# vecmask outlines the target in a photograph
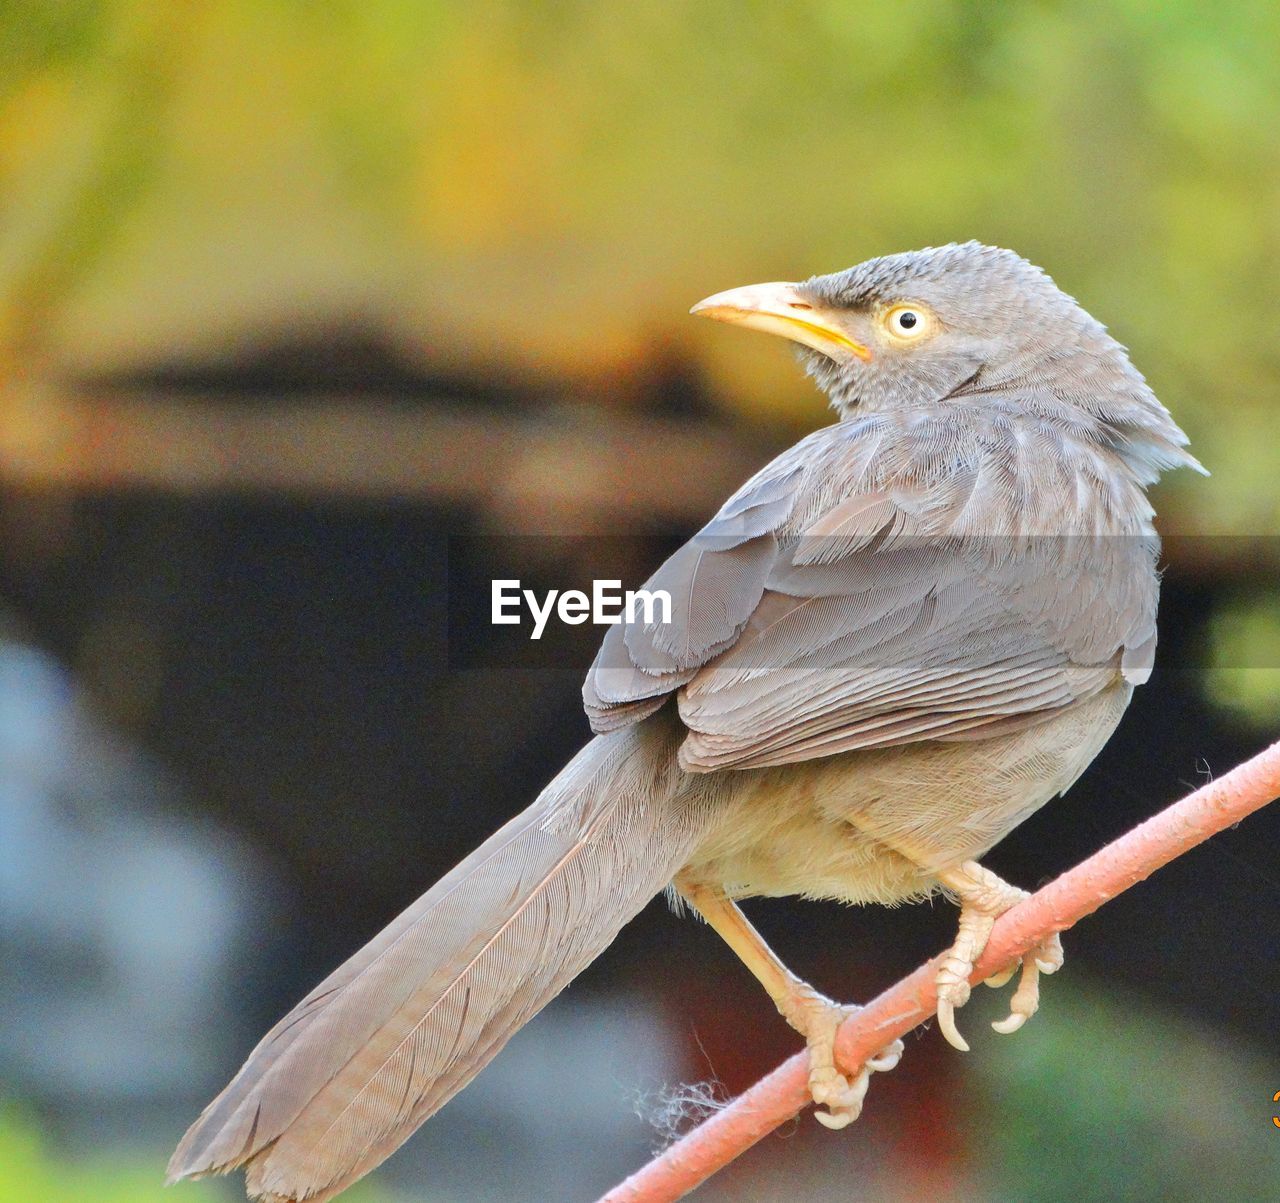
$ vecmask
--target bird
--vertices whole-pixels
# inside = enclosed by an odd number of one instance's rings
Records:
[[[937,965],[938,1029],[958,1049],[968,1048],[955,1019],[995,920],[1027,895],[982,866],[981,858],[1011,830],[1077,779],[1111,736],[1135,689],[1151,675],[1156,639],[1159,542],[1147,490],[1167,469],[1200,467],[1182,431],[1115,338],[1041,269],[1012,251],[970,241],[873,258],[842,272],[717,292],[690,312],[790,340],[836,417],[759,470],[645,584],[672,597],[671,615],[642,614],[609,627],[582,689],[593,737],[531,803],[282,1017],[186,1133],[169,1164],[169,1181],[244,1168],[249,1196],[274,1203],[329,1200],[379,1164],[480,1071],[512,1035],[607,947],[624,924],[663,890],[720,934],[807,1044],[815,1115],[835,1129],[859,1115],[871,1073],[893,1068],[903,1049],[896,1041],[852,1074],[835,1062],[835,1031],[856,1008],[831,1001],[787,969],[738,907],[745,897],[788,896],[890,905],[942,895],[960,906],[956,939]],[[1018,1030],[1038,1007],[1040,978],[1063,964],[1056,934],[1024,957],[1001,1033]]]

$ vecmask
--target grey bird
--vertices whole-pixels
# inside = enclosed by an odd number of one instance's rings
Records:
[[[1112,336],[1037,268],[1010,251],[969,243],[877,258],[835,275],[735,289],[703,300],[692,312],[792,339],[839,417],[761,469],[646,584],[673,597],[672,619],[612,626],[583,687],[595,736],[535,800],[283,1017],[189,1130],[169,1163],[170,1180],[246,1168],[249,1195],[273,1201],[328,1200],[377,1165],[459,1090],[665,886],[689,903],[730,945],[807,1042],[819,1119],[838,1128],[859,1114],[871,1070],[891,1067],[902,1049],[897,1042],[850,1077],[834,1062],[834,1030],[849,1013],[788,972],[736,906],[741,897],[793,895],[887,905],[943,892],[960,904],[959,932],[938,973],[940,1030],[962,1049],[954,1017],[995,919],[1025,895],[977,863],[1003,835],[1075,781],[1105,743],[1152,664],[1156,635],[1158,543],[1145,490],[1166,468],[1197,465],[1186,438]],[[1026,958],[1002,1031],[1015,1031],[1037,1008],[1039,976],[1063,961],[1056,936]]]

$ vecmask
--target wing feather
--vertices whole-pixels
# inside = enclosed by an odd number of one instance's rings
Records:
[[[607,945],[618,930],[680,868],[710,817],[707,791],[691,791],[673,763],[679,724],[668,722],[637,726],[591,742],[531,807],[501,830],[298,1005],[258,1045],[234,1079],[189,1130],[170,1163],[171,1178],[220,1172],[245,1164],[249,1192],[270,1200],[328,1199],[378,1163],[482,1068],[507,1039]]]
[[[646,587],[674,587],[674,622],[667,628],[632,626],[610,632],[583,690],[594,727],[606,730],[657,708],[674,692],[688,733],[680,761],[688,771],[756,767],[924,739],[964,739],[1035,722],[1119,680],[1139,681],[1149,672],[1154,643],[1157,545],[1144,503],[1117,504],[1114,479],[1095,462],[1098,453],[1047,423],[1026,428],[1005,415],[985,426],[963,416],[877,416],[820,431],[756,475],[698,535],[655,574]],[[1045,488],[1044,472],[1054,473],[1059,488]]]

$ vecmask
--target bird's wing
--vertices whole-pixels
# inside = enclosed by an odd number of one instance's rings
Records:
[[[1144,680],[1154,651],[1155,536],[1095,533],[1026,535],[1020,529],[1022,474],[999,440],[933,440],[948,446],[944,463],[918,438],[921,453],[902,455],[899,443],[874,426],[807,440],[745,485],[707,527],[663,565],[645,586],[672,596],[672,623],[619,625],[610,631],[584,688],[586,706],[598,731],[626,724],[656,710],[674,690],[688,734],[680,759],[687,770],[762,767],[852,750],[932,739],[978,738],[1031,723],[1118,680]]]
[[[643,586],[646,591],[665,591],[672,598],[670,623],[627,622],[610,627],[583,686],[584,705],[597,734],[630,724],[660,708],[673,690],[691,680],[708,661],[735,642],[763,597],[766,582],[779,554],[777,533],[791,516],[805,467],[799,457],[790,453],[774,461],[744,485],[702,530],[666,561]]]

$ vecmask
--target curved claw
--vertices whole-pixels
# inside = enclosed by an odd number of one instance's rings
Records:
[[[1007,1035],[1015,1032],[1023,1027],[1028,1017],[1024,1014],[1013,1012],[1003,1020],[993,1021],[991,1025],[996,1032]]]
[[[1059,934],[1054,933],[1037,948],[1034,952],[1035,963],[1040,972],[1047,975],[1055,972],[1064,965],[1064,952]]]
[[[958,1030],[955,1023],[955,1006],[949,1001],[940,999],[938,1003],[937,1014],[940,1032],[951,1045],[958,1050],[964,1052],[970,1051],[970,1047]]]
[[[860,1116],[873,1072],[884,1072],[896,1066],[904,1052],[903,1041],[896,1039],[864,1063],[856,1075],[850,1080],[827,1059],[835,1046],[810,1043],[811,1068],[809,1078],[810,1094],[818,1108],[814,1113],[819,1122],[832,1131],[843,1129]],[[818,1064],[811,1063],[815,1055],[821,1057]]]
[[[992,1023],[993,1029],[1002,1034],[1010,1034],[1019,1030],[1038,1009],[1039,1001],[1039,977],[1041,973],[1054,971],[1062,965],[1061,949],[1058,945],[1040,953],[1024,963],[1021,978],[1010,1002],[1010,1013],[1005,1019]]]
[[[869,1086],[870,1070],[864,1067],[851,1082],[832,1066],[810,1073],[810,1092],[816,1104],[828,1110],[815,1110],[815,1117],[826,1127],[833,1130],[842,1129],[859,1117]]]
[[[1007,985],[1017,970],[1019,962],[1015,962],[1006,969],[997,974],[985,979],[983,984],[991,988],[997,989]]]
[[[901,1039],[897,1039],[874,1056],[868,1059],[865,1064],[867,1069],[873,1072],[888,1072],[897,1066],[904,1052],[904,1046]]]

